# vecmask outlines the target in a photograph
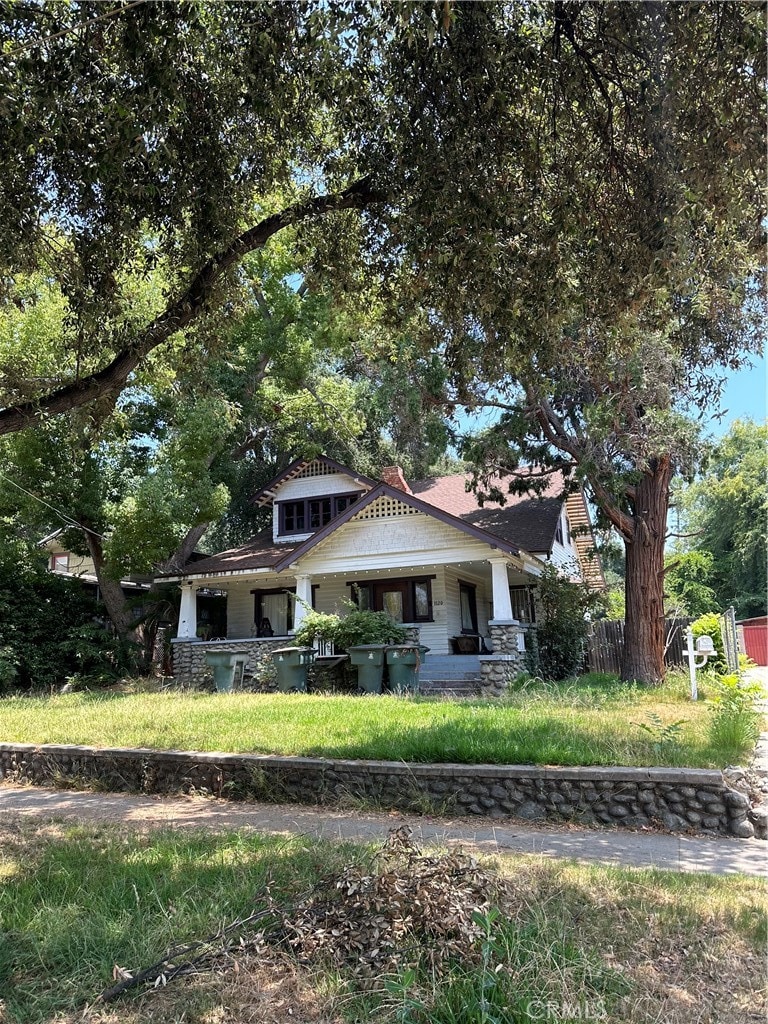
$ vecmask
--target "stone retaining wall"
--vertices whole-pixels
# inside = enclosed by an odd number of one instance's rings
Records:
[[[658,826],[673,832],[688,831],[751,838],[755,833],[747,795],[729,786],[719,771],[658,768],[555,768],[531,766],[431,764],[149,750],[52,745],[0,744],[0,779],[45,784],[86,786],[97,782],[101,789],[165,794],[198,792],[226,798],[330,805],[354,798],[384,808],[457,816],[515,817],[529,821],[569,821],[625,827]]]
[[[291,638],[282,637],[275,639],[220,640],[207,642],[197,640],[175,639],[171,640],[173,677],[180,686],[198,685],[210,671],[205,659],[205,651],[222,650],[246,656],[245,673],[254,679],[257,684],[264,678],[269,680],[274,676],[270,655],[272,651],[289,645],[293,642]]]

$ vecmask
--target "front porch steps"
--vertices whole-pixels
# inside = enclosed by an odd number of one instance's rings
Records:
[[[426,695],[463,696],[477,696],[481,693],[480,680],[480,663],[477,655],[428,655],[420,669],[420,691]]]

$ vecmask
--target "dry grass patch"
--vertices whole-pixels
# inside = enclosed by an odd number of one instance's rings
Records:
[[[240,833],[201,837],[154,831],[143,835],[113,826],[5,825],[0,828],[0,914],[4,939],[0,947],[0,1019],[9,1024],[173,1024],[216,1024],[303,1021],[307,1024],[347,1024],[374,1020],[382,1024],[530,1024],[537,1020],[604,1021],[621,1024],[744,1024],[765,1020],[764,964],[766,913],[765,887],[755,879],[590,867],[520,856],[475,860],[459,853],[419,853],[400,831],[382,854],[365,845],[342,847],[298,838],[290,842]],[[271,915],[229,942],[209,945],[191,971],[103,1005],[95,997],[112,982],[115,963],[132,972],[158,960],[173,942],[199,938],[263,906]]]

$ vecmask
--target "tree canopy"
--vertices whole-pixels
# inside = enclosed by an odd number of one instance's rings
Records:
[[[725,358],[734,331],[730,311],[742,305],[745,267],[755,267],[761,252],[763,31],[760,9],[752,4],[631,4],[563,2],[466,4],[193,3],[131,3],[106,13],[100,4],[7,4],[0,31],[0,124],[6,144],[0,157],[0,263],[6,275],[37,268],[44,256],[68,300],[76,341],[76,366],[44,381],[24,379],[5,389],[0,431],[15,430],[41,413],[58,413],[120,389],[151,351],[223,305],[243,257],[290,224],[305,224],[318,241],[316,263],[350,284],[362,265],[382,276],[395,314],[408,302],[428,300],[432,341],[444,341],[452,358],[473,338],[487,355],[488,370],[503,371],[509,333],[524,340],[530,368],[547,372],[567,339],[578,349],[588,340],[599,366],[605,347],[620,348],[641,316],[643,331],[668,324],[662,305],[679,304],[682,348]],[[163,300],[141,324],[132,319],[124,284],[127,267],[144,274],[161,261],[166,275]],[[312,228],[333,214],[334,231]]]
[[[692,549],[687,558],[705,559],[710,565],[705,581],[714,593],[714,601],[710,608],[721,610],[733,605],[739,619],[766,614],[766,581],[768,577],[768,558],[766,544],[766,531],[768,527],[768,498],[765,487],[768,476],[768,427],[749,420],[735,422],[725,436],[713,446],[705,468],[693,484],[681,491],[680,499]]]

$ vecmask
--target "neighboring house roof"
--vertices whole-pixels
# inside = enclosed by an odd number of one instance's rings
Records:
[[[480,508],[475,492],[467,490],[468,478],[464,475],[454,475],[429,478],[411,483],[411,488],[415,495],[425,501],[503,539],[513,540],[529,552],[550,552],[555,538],[555,534],[562,509],[563,476],[559,473],[549,476],[542,496],[507,494],[505,506],[488,500]],[[497,478],[493,482],[505,493],[509,478]]]
[[[297,476],[308,466],[314,462],[319,462],[331,469],[344,474],[367,487],[375,487],[379,481],[359,473],[349,467],[343,465],[324,455],[320,455],[310,458],[300,458],[291,463],[283,472],[273,479],[251,499],[257,505],[265,505],[274,500],[276,490],[280,485]]]
[[[271,527],[254,536],[246,545],[197,560],[189,561],[181,572],[168,572],[156,578],[170,577],[175,578],[191,572],[209,575],[254,569],[272,568],[290,552],[295,551],[299,544],[277,544],[273,542]]]

